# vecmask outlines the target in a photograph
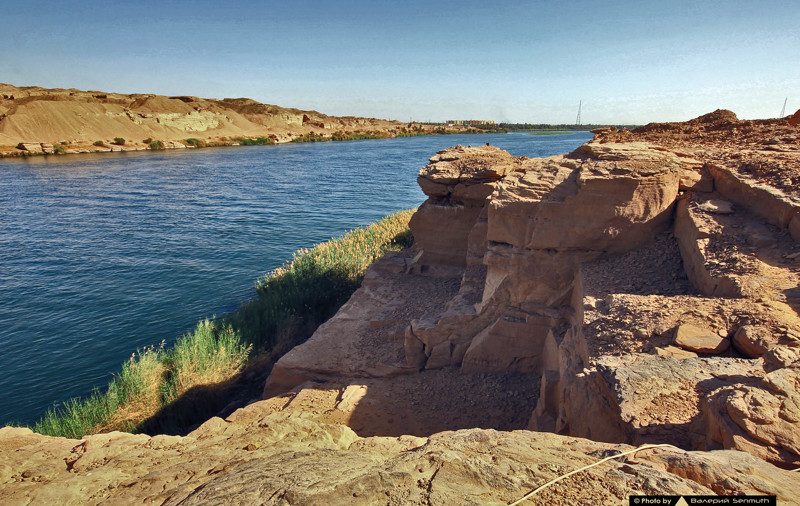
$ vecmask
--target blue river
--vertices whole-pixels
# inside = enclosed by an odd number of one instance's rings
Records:
[[[538,157],[566,153],[592,138],[588,131],[561,135],[533,135],[525,133],[433,136],[378,140],[39,157],[0,160],[0,369],[3,379],[0,391],[0,423],[33,423],[49,407],[105,386],[135,350],[166,340],[167,345],[193,328],[198,320],[232,311],[254,294],[254,281],[290,258],[293,252],[367,224],[393,212],[417,206],[425,199],[416,182],[417,172],[434,153],[450,146],[491,143],[519,156]]]

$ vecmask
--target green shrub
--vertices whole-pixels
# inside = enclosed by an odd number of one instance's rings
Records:
[[[112,143],[113,144],[121,146],[125,144],[125,139],[120,137],[115,137]]]
[[[149,145],[153,140],[153,139],[149,137],[143,140],[142,139],[142,143]]]
[[[262,137],[252,138],[235,137],[230,140],[241,145],[270,145],[275,143],[271,138]]]
[[[205,147],[207,143],[203,140],[194,138],[184,139],[184,143],[187,145],[193,146],[197,148]]]
[[[164,150],[165,148],[163,143],[161,140],[157,140],[149,143],[149,148],[152,150]]]
[[[105,147],[104,141],[100,140],[98,140],[93,143],[94,146]]]

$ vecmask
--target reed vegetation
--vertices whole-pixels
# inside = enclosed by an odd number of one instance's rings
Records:
[[[105,391],[96,390],[84,399],[73,399],[52,408],[32,427],[35,431],[47,435],[77,438],[87,434],[114,430],[179,433],[213,415],[229,400],[226,395],[202,396],[188,394],[203,389],[223,389],[232,384],[244,368],[278,356],[308,338],[316,327],[333,315],[358,287],[368,266],[387,252],[411,246],[413,239],[407,226],[413,209],[391,215],[369,226],[356,229],[340,237],[297,252],[281,267],[265,275],[256,285],[257,296],[231,314],[199,322],[194,330],[180,338],[169,348],[162,344],[135,352],[114,377]],[[189,403],[180,400],[193,397]]]

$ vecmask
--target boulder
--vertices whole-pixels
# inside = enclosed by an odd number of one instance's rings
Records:
[[[709,330],[692,325],[686,324],[677,327],[675,332],[674,343],[684,349],[699,353],[712,354],[718,354],[728,349],[730,345],[730,341]]]
[[[42,145],[39,143],[23,143],[25,142],[17,144],[17,149],[19,149],[31,153],[43,153]]]
[[[744,325],[737,330],[733,337],[733,344],[736,349],[743,354],[751,358],[759,358],[777,342],[770,330],[765,327],[761,326]]]

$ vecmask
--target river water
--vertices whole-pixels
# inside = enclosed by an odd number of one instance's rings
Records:
[[[562,135],[498,134],[433,136],[376,140],[181,150],[0,159],[0,425],[6,422],[32,423],[50,406],[106,385],[122,363],[137,349],[167,340],[167,345],[192,328],[199,319],[229,312],[254,294],[253,284],[263,274],[281,265],[295,250],[321,242],[398,210],[418,206],[425,198],[416,183],[417,172],[434,153],[449,146],[490,143],[517,155],[536,157],[567,153],[592,137],[588,131]]]

